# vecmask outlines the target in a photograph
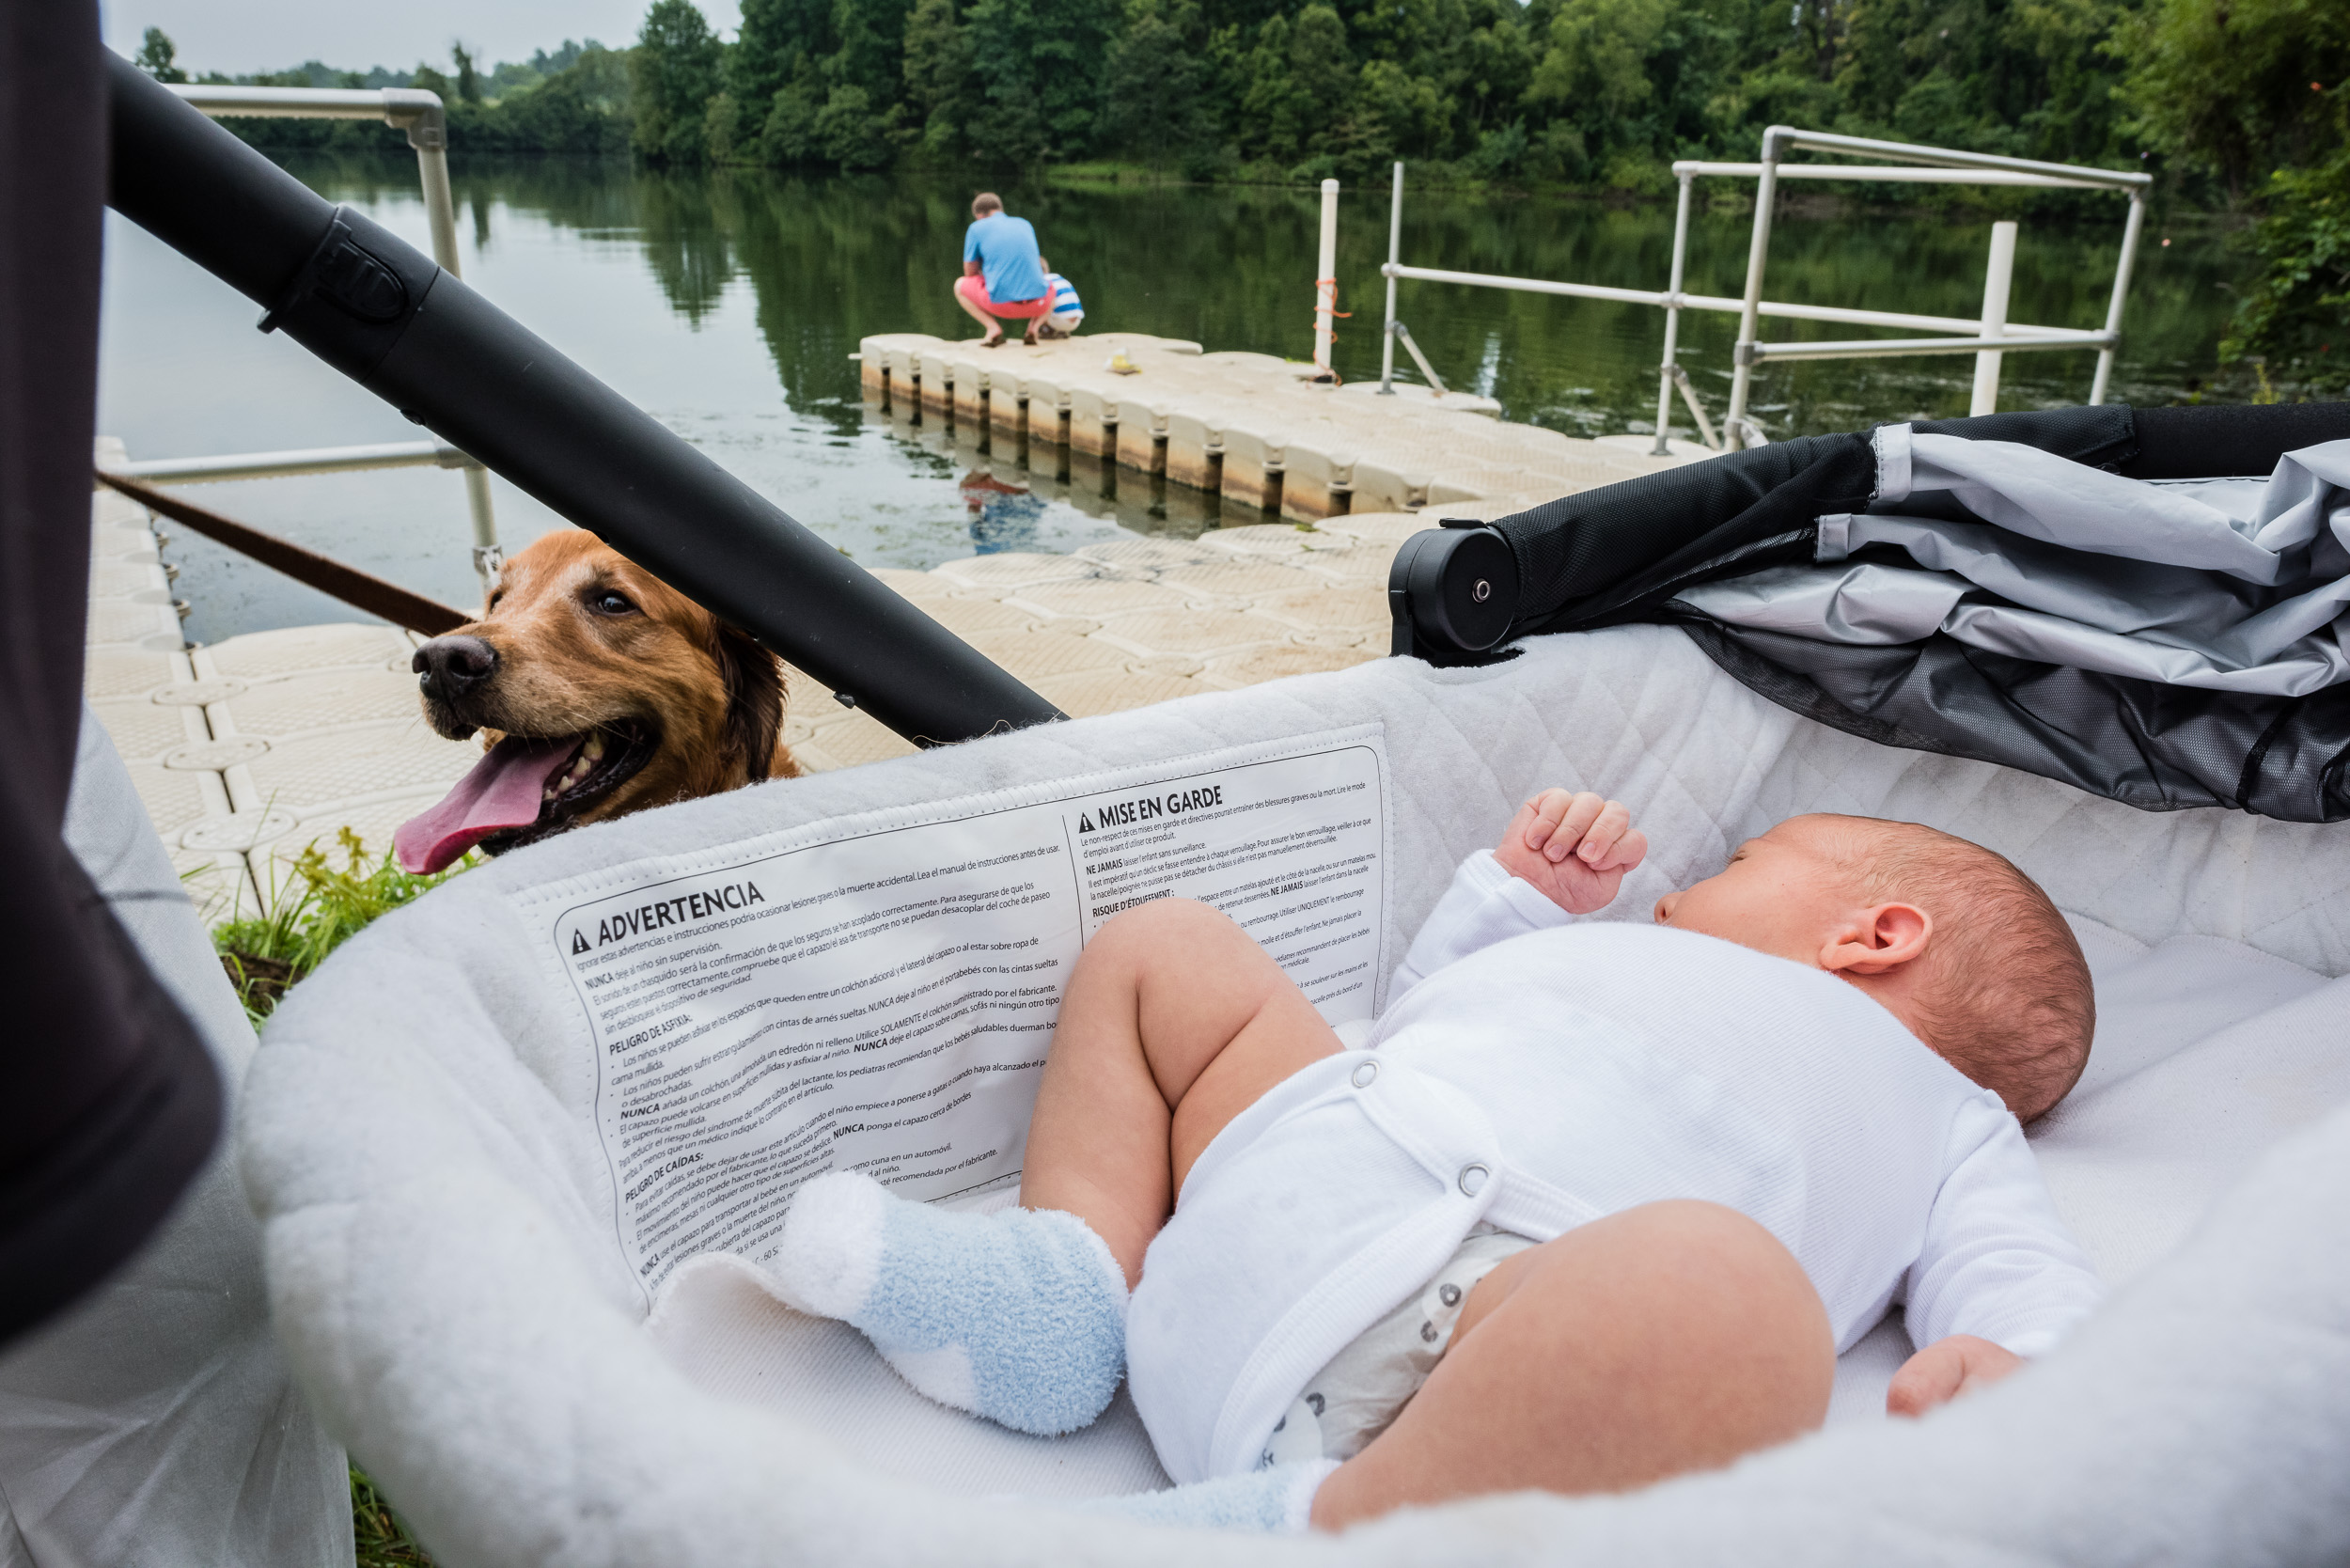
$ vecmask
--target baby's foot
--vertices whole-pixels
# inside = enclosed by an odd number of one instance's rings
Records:
[[[810,1314],[846,1321],[866,1333],[882,1355],[917,1390],[944,1404],[980,1415],[1016,1430],[1048,1436],[1085,1427],[1105,1409],[1123,1370],[1123,1327],[1128,1295],[1122,1272],[1102,1239],[1073,1214],[1013,1209],[987,1215],[950,1212],[896,1198],[861,1173],[837,1172],[811,1181],[796,1194],[772,1269],[786,1301]]]

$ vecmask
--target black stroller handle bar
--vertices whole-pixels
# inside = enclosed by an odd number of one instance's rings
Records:
[[[279,330],[422,425],[658,575],[916,745],[947,744],[1066,716],[1036,693],[403,241],[348,207],[337,208],[130,64],[108,54],[113,149],[109,205],[263,307],[262,330]]]

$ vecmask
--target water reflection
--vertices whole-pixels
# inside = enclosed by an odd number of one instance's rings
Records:
[[[969,326],[947,297],[966,213],[964,185],[922,177],[806,179],[754,171],[682,174],[559,160],[460,164],[456,182],[482,250],[494,247],[492,212],[538,215],[560,230],[637,244],[669,306],[693,327],[709,321],[735,279],[747,279],[785,396],[794,408],[832,407],[846,418],[855,380],[843,356],[865,333],[915,330],[960,338]],[[1038,186],[1006,193],[1089,302],[1089,325],[1192,338],[1220,348],[1307,353],[1317,197],[1307,192],[1182,186],[1075,189]],[[1644,306],[1404,283],[1401,309],[1440,371],[1501,400],[1508,416],[1599,434],[1653,415],[1661,314]],[[1775,226],[1767,293],[1780,300],[1956,316],[1980,310],[1987,216],[1878,215],[1809,196],[1790,204]],[[1403,252],[1414,265],[1657,289],[1667,280],[1671,208],[1417,193],[1406,199]],[[2229,301],[2217,235],[2192,234],[2141,249],[2116,384],[2143,400],[2169,401],[2209,366]],[[1961,359],[1811,363],[1767,368],[1757,385],[1793,434],[1846,427],[1857,419],[1963,413],[1972,365]],[[2085,196],[2077,219],[2024,222],[2011,319],[2074,327],[2101,327],[2120,235],[2121,201]],[[1337,364],[1351,378],[1375,374],[1387,204],[1384,191],[1345,194],[1340,227],[1341,306],[1361,307],[1340,330]],[[1687,284],[1692,292],[1735,296],[1742,284],[1750,220],[1737,181],[1700,187],[1716,199],[1694,218]],[[2090,354],[2011,355],[2003,406],[2076,402],[2089,385]],[[400,162],[317,161],[292,166],[329,194],[366,205],[414,201],[413,177]],[[1684,315],[1683,357],[1696,374],[1727,383],[1733,316]],[[1855,328],[1777,322],[1773,337],[1844,337]]]
[[[996,478],[987,467],[972,468],[957,482],[968,512],[968,528],[976,555],[1026,551],[1033,547],[1045,501],[1026,484],[1010,484]]]
[[[1091,541],[1257,521],[1254,511],[1062,454],[995,450],[986,438],[865,406],[851,355],[865,334],[913,330],[963,338],[971,327],[949,299],[969,193],[962,182],[923,177],[807,179],[752,172],[682,177],[614,164],[459,161],[454,172],[467,280],[823,537],[870,565],[925,567],[976,551],[1073,549]],[[1136,330],[1301,358],[1309,352],[1316,199],[1308,191],[1177,187],[1074,190],[1036,186],[1004,193],[1088,301],[1089,330]],[[414,427],[282,339],[252,333],[253,308],[118,220],[111,225],[102,425],[141,458],[413,439]],[[1662,315],[1638,306],[1405,283],[1400,310],[1441,374],[1500,400],[1508,416],[1585,435],[1650,429]],[[1669,264],[1671,208],[1414,195],[1405,204],[1404,258],[1419,265],[1658,288]],[[455,604],[471,602],[461,487],[454,474],[420,472],[217,486],[201,494],[215,506]],[[1857,216],[1811,208],[1788,211],[1776,227],[1768,293],[1781,299],[1966,317],[1979,309],[1988,218]],[[2218,238],[2154,227],[2139,261],[2113,395],[2122,400],[2168,403],[2207,373],[2230,301]],[[1973,365],[1959,357],[1772,366],[1757,376],[1756,413],[1776,436],[1965,412]],[[2079,222],[2026,221],[2012,320],[2059,325],[2100,325],[2119,229],[2119,202]],[[178,550],[198,637],[349,614],[196,541]],[[1350,380],[1376,375],[1387,200],[1382,193],[1348,193],[1341,203],[1338,369]],[[421,244],[426,237],[411,158],[296,161],[303,179]],[[1703,210],[1692,229],[1690,290],[1734,295],[1742,280],[1749,217],[1734,200]],[[2090,383],[2091,354],[2008,355],[2002,407],[2077,402]],[[1683,323],[1684,363],[1716,415],[1726,400],[1734,317],[1687,315]],[[559,521],[503,483],[497,487],[502,534],[517,545]],[[1777,323],[1770,336],[1845,336],[1851,329]]]
[[[958,425],[948,414],[926,413],[909,399],[862,409],[866,428],[884,431],[910,460],[959,471],[955,486],[964,502],[970,552],[978,555],[1039,549],[1058,508],[1108,525],[1118,534],[1192,539],[1210,529],[1277,521],[1278,514],[1112,463],[1057,445],[1031,445],[1024,433],[1014,438],[985,425]]]

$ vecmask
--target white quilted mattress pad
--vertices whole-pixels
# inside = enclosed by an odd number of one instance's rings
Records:
[[[1667,627],[1535,639],[1508,663],[1444,671],[1402,659],[1044,729],[672,808],[553,840],[469,873],[364,933],[290,998],[263,1038],[239,1132],[249,1190],[267,1228],[273,1307],[310,1396],[446,1562],[728,1562],[814,1555],[876,1562],[1186,1560],[1182,1539],[1019,1501],[1163,1484],[1124,1398],[1093,1431],[1056,1442],[1024,1438],[931,1405],[901,1385],[851,1330],[795,1318],[721,1264],[678,1268],[655,1299],[614,1232],[620,1195],[599,1138],[597,1057],[545,919],[552,889],[582,897],[854,822],[929,821],[1048,786],[1330,735],[1372,736],[1382,754],[1385,961],[1390,968],[1463,855],[1489,843],[1529,792],[1555,782],[1628,801],[1653,846],[1609,917],[1642,919],[1660,892],[1717,870],[1735,843],[1794,813],[1831,810],[1919,821],[1998,849],[2038,878],[2077,928],[2098,983],[2098,1042],[2080,1087],[2031,1131],[2057,1200],[2118,1294],[2075,1341],[2016,1380],[1917,1424],[1885,1421],[1881,1391],[1908,1347],[1896,1316],[1845,1357],[1828,1431],[1734,1468],[1617,1500],[1513,1499],[1388,1522],[1349,1540],[1349,1559],[1426,1561],[1426,1553],[1698,1562],[1734,1544],[1748,1560],[2316,1560],[2350,1548],[2350,1508],[2332,1499],[2350,1460],[2350,1131],[2349,1121],[2350,830],[2208,810],[2153,815],[1991,765],[1882,747],[1800,719],[1749,693]],[[1227,1556],[1294,1556],[1315,1543],[1233,1542]]]

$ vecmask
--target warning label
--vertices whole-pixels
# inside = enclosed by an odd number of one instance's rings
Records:
[[[1265,947],[1333,1024],[1371,1015],[1383,965],[1386,833],[1383,741],[1374,729],[1092,780],[1082,793],[1006,792],[921,810],[918,819],[744,854],[722,866],[647,863],[622,890],[541,905],[556,955],[581,1004],[595,1050],[597,1122],[613,1180],[619,1239],[649,1294],[679,1261],[702,1252],[770,1253],[797,1185],[830,1169],[858,1168],[914,1199],[937,1200],[1015,1178],[1062,988],[1084,943],[1119,912],[1165,897],[1198,899],[1230,915]]]

